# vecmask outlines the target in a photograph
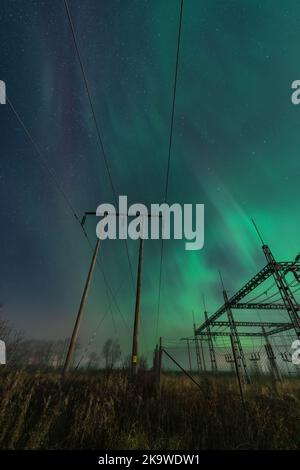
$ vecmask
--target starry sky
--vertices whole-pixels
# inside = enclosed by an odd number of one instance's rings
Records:
[[[184,251],[184,241],[165,242],[158,332],[166,339],[192,335],[192,310],[198,323],[203,320],[202,294],[206,299],[207,309],[211,314],[222,302],[218,269],[222,272],[229,294],[240,287],[265,265],[265,258],[249,217],[254,217],[275,256],[280,260],[293,259],[299,251],[300,107],[291,104],[291,82],[300,78],[300,3],[296,0],[185,0],[184,4],[168,197],[168,202],[205,203],[205,245],[202,251]],[[0,295],[4,313],[28,338],[62,338],[70,335],[91,258],[90,247],[57,186],[61,187],[80,217],[86,210],[94,211],[100,203],[114,200],[102,154],[97,143],[97,135],[63,0],[2,0],[0,7],[0,79],[6,82],[8,97],[40,149],[41,155],[37,154],[9,105],[0,106],[0,212],[1,216],[0,249],[1,280]],[[130,202],[163,203],[167,164],[180,0],[68,0],[109,166],[117,194],[127,195]],[[95,347],[100,347],[108,336],[119,338],[124,354],[130,353],[135,299],[124,242],[106,240],[100,247],[99,260],[110,288],[105,283],[100,269],[96,269],[79,340],[85,345],[96,330]],[[145,245],[141,313],[141,352],[147,353],[154,347],[159,277],[160,241],[146,241]],[[135,277],[137,269],[138,242],[128,241],[128,247]],[[88,219],[87,232],[95,244],[95,219]],[[49,175],[49,168],[55,175],[55,181]]]

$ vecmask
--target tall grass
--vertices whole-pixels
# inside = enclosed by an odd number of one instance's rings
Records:
[[[75,375],[62,384],[58,375],[51,373],[31,373],[24,371],[3,371],[0,375],[0,449],[187,449],[191,450],[208,449],[300,449],[300,381],[290,379],[277,386],[277,390],[265,383],[260,383],[249,388],[246,394],[246,411],[242,406],[234,378],[200,378],[201,389],[197,388],[190,380],[180,375],[163,375],[161,400],[155,398],[150,374],[143,374],[134,385],[123,373],[84,375]]]

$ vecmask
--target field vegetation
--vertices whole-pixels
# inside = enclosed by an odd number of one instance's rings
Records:
[[[191,450],[212,449],[300,449],[300,380],[289,378],[275,388],[268,380],[257,381],[255,385],[248,386],[245,396],[245,409],[242,405],[235,378],[231,376],[199,378],[200,388],[181,374],[163,373],[160,399],[154,391],[152,373],[148,371],[141,374],[134,384],[126,373],[121,371],[76,373],[62,384],[59,373],[4,369],[0,371],[0,449],[123,449]]]

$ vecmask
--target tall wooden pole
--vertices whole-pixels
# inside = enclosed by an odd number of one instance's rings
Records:
[[[138,270],[137,280],[136,295],[135,311],[134,326],[133,336],[132,359],[132,368],[131,366],[132,375],[137,375],[138,347],[139,326],[140,320],[140,300],[141,294],[142,272],[143,250],[143,243],[144,241],[142,237],[140,239],[139,251]]]
[[[77,341],[81,322],[87,297],[91,282],[96,262],[97,258],[98,251],[99,251],[100,240],[98,237],[95,247],[91,263],[86,282],[84,288],[77,316],[72,335],[70,342],[66,359],[63,370],[62,377],[65,378],[71,366]]]
[[[159,400],[161,396],[161,379],[162,359],[163,350],[162,343],[162,338],[160,337],[157,360],[156,379],[156,396]]]

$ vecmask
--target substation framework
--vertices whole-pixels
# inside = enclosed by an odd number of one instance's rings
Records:
[[[212,372],[217,373],[217,365],[213,337],[230,337],[232,352],[232,356],[225,358],[227,362],[235,362],[237,373],[244,384],[250,383],[250,378],[240,337],[263,337],[265,341],[265,351],[275,380],[281,380],[281,374],[276,362],[276,358],[269,337],[290,330],[294,330],[297,338],[300,339],[300,322],[299,313],[300,307],[286,278],[289,273],[293,274],[296,282],[300,283],[300,255],[293,261],[286,261],[280,262],[275,259],[268,245],[265,244],[259,234],[262,244],[262,249],[267,261],[266,265],[229,299],[221,277],[223,292],[224,303],[216,312],[209,316],[205,307],[204,316],[205,320],[197,329],[194,324],[194,337],[198,369],[204,371],[206,370],[202,341],[207,341],[208,345]],[[286,322],[264,321],[236,321],[233,314],[233,310],[286,310],[290,321]],[[273,278],[281,298],[280,303],[243,302],[244,298],[269,278]],[[227,321],[221,321],[220,317],[227,313]],[[247,327],[251,330],[239,331],[238,327]],[[216,328],[224,327],[226,331],[215,331]],[[260,331],[251,331],[252,327],[260,328]],[[258,360],[257,356],[250,360]]]
[[[240,337],[263,337],[265,341],[265,351],[274,379],[281,380],[281,374],[269,337],[293,329],[300,340],[300,324],[299,313],[300,307],[291,288],[291,284],[287,281],[286,277],[290,272],[294,276],[296,283],[300,283],[300,254],[292,261],[276,261],[269,247],[261,239],[263,251],[267,261],[266,265],[239,290],[229,298],[221,276],[224,303],[216,312],[209,316],[204,301],[204,322],[197,328],[194,322],[194,338],[181,338],[187,342],[190,370],[191,368],[190,341],[195,342],[196,357],[199,372],[207,372],[208,368],[207,359],[204,353],[203,342],[207,341],[212,373],[218,373],[218,366],[215,352],[214,337],[229,337],[233,354],[225,354],[225,362],[234,364],[240,388],[251,381],[247,368],[246,360]],[[62,376],[65,377],[70,367],[73,357],[81,320],[99,249],[99,238],[97,240],[72,335]],[[233,314],[234,309],[239,310],[286,310],[290,321],[286,322],[266,321],[236,321]],[[134,376],[137,371],[138,332],[140,303],[141,281],[143,250],[143,236],[140,241],[137,282],[132,357],[132,372]],[[263,283],[272,277],[277,288],[281,298],[281,302],[253,302],[263,294],[258,295],[251,301],[244,301],[245,297]],[[96,212],[85,212],[81,222],[83,228],[87,216],[95,216]],[[252,353],[249,360],[255,362],[260,360],[260,353]],[[259,328],[259,331],[239,331],[238,327]],[[183,370],[181,366],[170,356],[160,344],[160,357],[163,351]],[[291,362],[286,352],[281,354],[283,362]],[[215,327],[223,327],[226,331],[214,331]],[[226,321],[220,319],[224,314],[228,314]]]

